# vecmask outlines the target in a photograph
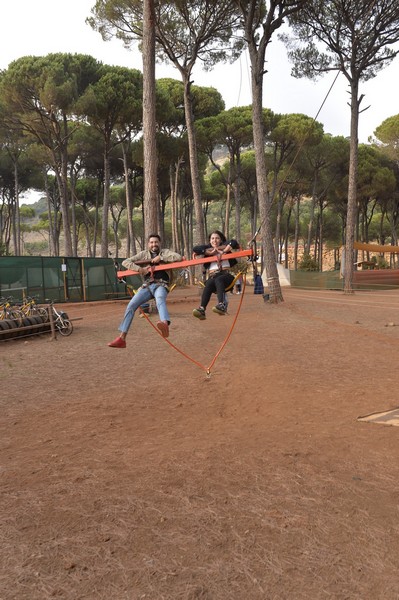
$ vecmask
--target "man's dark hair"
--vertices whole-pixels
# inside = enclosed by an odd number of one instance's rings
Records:
[[[147,242],[148,240],[149,242],[150,238],[154,237],[158,239],[160,242],[161,240],[161,238],[159,234],[155,233],[151,233],[148,237],[148,238]]]

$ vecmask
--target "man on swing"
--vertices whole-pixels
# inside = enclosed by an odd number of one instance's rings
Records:
[[[139,272],[144,277],[144,283],[130,301],[127,307],[122,321],[119,327],[120,334],[113,341],[108,344],[109,347],[118,348],[126,348],[126,337],[137,309],[151,299],[155,299],[160,319],[156,326],[164,338],[169,337],[169,329],[170,319],[166,303],[166,299],[169,289],[170,277],[167,269],[153,272],[152,267],[159,265],[161,263],[171,263],[183,260],[179,254],[168,249],[161,249],[161,237],[157,234],[149,234],[147,249],[121,262],[125,268]]]
[[[201,298],[201,304],[198,308],[193,310],[193,316],[201,320],[206,319],[206,308],[210,300],[213,293],[217,293],[218,304],[211,310],[220,315],[224,315],[227,311],[227,307],[225,301],[225,291],[234,280],[234,276],[228,270],[238,263],[236,259],[221,260],[222,254],[229,253],[233,250],[239,250],[239,244],[235,239],[231,239],[228,243],[223,233],[217,229],[209,235],[209,244],[195,247],[193,249],[194,254],[204,255],[205,257],[214,256],[216,261],[204,264],[209,273]]]

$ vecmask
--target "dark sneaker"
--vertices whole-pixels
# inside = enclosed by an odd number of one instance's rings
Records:
[[[223,303],[219,303],[215,306],[214,306],[212,310],[216,313],[221,315],[225,315],[227,311],[226,305]]]
[[[201,320],[207,319],[206,318],[205,309],[204,309],[201,307],[198,308],[193,310],[193,316]]]

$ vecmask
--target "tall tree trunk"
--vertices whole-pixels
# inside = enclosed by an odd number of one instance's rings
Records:
[[[108,258],[108,216],[109,210],[110,188],[110,171],[109,148],[109,144],[105,141],[104,156],[104,182],[103,199],[102,222],[101,247],[101,258]]]
[[[179,249],[179,253],[180,253],[186,256],[191,257],[191,251],[188,255],[186,253],[183,234],[184,224],[186,221],[184,213],[184,206],[182,196],[180,192],[180,187],[176,192],[176,196],[178,219],[177,217],[178,225],[178,237],[180,242]]]
[[[172,244],[173,250],[178,252],[180,245],[179,241],[178,222],[178,200],[179,180],[180,168],[184,161],[182,157],[179,157],[175,166],[174,179],[173,176],[173,170],[171,165],[171,210],[172,232]]]
[[[126,254],[128,257],[134,255],[131,251],[132,245],[134,239],[133,220],[133,207],[132,194],[130,182],[128,163],[127,146],[130,146],[124,142],[122,143],[123,163],[124,167],[125,189],[126,199],[127,221],[127,245]]]
[[[17,254],[17,235],[16,220],[15,197],[15,190],[14,193],[14,197],[10,197],[9,202],[8,200],[9,217],[11,226],[11,230],[13,246],[14,254]]]
[[[289,229],[293,205],[292,199],[291,198],[289,205],[286,220],[286,227],[284,239],[284,245],[285,251],[284,264],[285,268],[289,269],[289,254],[288,250],[289,240]]]
[[[19,193],[19,180],[18,163],[17,159],[14,159],[14,174],[15,196],[15,223],[16,243],[15,250],[17,255],[21,255],[21,244],[20,239],[21,233],[21,229],[20,225],[21,221],[20,216]]]
[[[4,251],[3,245],[5,225],[4,220],[4,211],[5,205],[3,204],[4,205],[0,205],[0,256],[2,256]]]
[[[310,213],[308,227],[308,233],[306,247],[304,250],[304,253],[310,255],[313,227],[314,222],[314,218],[316,199],[316,193],[318,176],[317,171],[314,176],[313,182],[312,197],[310,207]]]
[[[280,240],[281,232],[281,226],[282,212],[284,204],[284,198],[282,193],[280,192],[278,196],[277,207],[276,227],[275,232],[275,253],[277,262],[280,262],[281,258]]]
[[[11,215],[9,212],[8,216],[6,215],[4,230],[4,239],[5,251],[5,255],[8,256],[10,252],[11,227]]]
[[[64,256],[72,256],[72,241],[70,227],[70,223],[68,207],[68,192],[67,188],[66,183],[67,178],[55,168],[55,176],[57,181],[60,198],[60,205],[64,235]]]
[[[98,180],[98,184],[96,192],[95,216],[94,220],[93,237],[93,257],[95,258],[97,254],[97,239],[98,231],[99,209],[100,200],[101,186],[102,184],[99,178]]]
[[[299,232],[300,226],[299,222],[300,216],[300,196],[298,195],[296,199],[295,222],[294,245],[294,270],[297,271],[298,267],[298,256],[299,236]]]
[[[58,207],[55,202],[54,207],[54,216],[53,220],[54,226],[54,232],[55,256],[59,256],[60,254],[60,236],[62,221],[62,215],[61,215]]]
[[[225,234],[228,239],[230,236],[230,218],[231,196],[231,159],[229,165],[228,180],[226,186],[226,196],[225,219]]]
[[[271,204],[268,192],[267,179],[267,170],[264,150],[265,146],[263,118],[262,98],[263,94],[263,75],[264,53],[259,56],[254,43],[249,43],[249,51],[251,62],[252,111],[255,154],[256,175],[259,203],[261,227],[261,235],[263,252],[264,264],[266,271],[267,281],[270,297],[270,302],[277,303],[283,300],[276,262],[273,239],[271,216]]]
[[[238,154],[236,162],[236,175],[234,185],[235,209],[235,235],[236,239],[240,242],[241,238],[241,161],[240,154]]]
[[[316,223],[314,238],[314,246],[313,258],[316,263],[318,259],[319,239],[318,237],[319,233],[319,219],[317,216]]]
[[[65,253],[66,256],[72,256],[73,254],[71,230],[70,224],[69,211],[68,177],[68,163],[67,148],[65,145],[61,150],[61,162],[60,185],[61,212],[62,216],[64,233]],[[65,120],[64,128],[66,131],[67,125]]]
[[[358,98],[358,81],[351,80],[351,113],[350,136],[350,152],[349,169],[348,200],[346,226],[344,273],[344,293],[349,294],[353,293],[354,250],[354,243],[357,214],[356,206],[357,192],[358,154],[358,131],[359,107],[361,99]]]
[[[166,199],[160,194],[159,193],[158,202],[158,224],[159,222],[158,231],[162,240],[165,240],[165,209]]]
[[[251,221],[251,238],[253,238],[257,229],[258,204],[258,197],[256,189],[253,195],[253,200],[251,210],[252,210]]]
[[[169,181],[170,193],[171,215],[171,221],[172,243],[172,249],[176,251],[177,247],[177,240],[178,236],[177,231],[177,215],[176,194],[177,196],[175,181],[177,166],[175,164],[175,171],[171,163],[169,166]]]
[[[45,192],[47,203],[48,216],[49,228],[49,242],[50,256],[56,256],[56,240],[54,220],[54,216],[52,210],[49,187],[48,184],[47,171],[44,167],[43,172],[43,176],[44,182]]]
[[[76,211],[76,198],[75,194],[76,180],[73,169],[73,166],[71,166],[70,177],[70,192],[71,214],[72,240],[73,256],[78,256],[78,236],[77,232]]]
[[[90,224],[85,216],[84,221],[84,227],[86,243],[86,252],[88,257],[92,257],[92,250],[90,236]]]
[[[397,231],[396,229],[397,223],[397,219],[396,219],[394,214],[388,215],[388,213],[387,212],[388,221],[390,228],[391,233],[392,245],[397,245],[398,237]]]
[[[154,0],[144,0],[143,5],[143,126],[144,177],[144,197],[143,201],[144,223],[144,235],[146,240],[151,233],[158,232],[159,225],[158,216],[157,155],[156,141],[155,88],[155,21]]]
[[[183,217],[184,213],[185,217],[180,220],[182,225],[181,230],[184,252],[185,255],[191,257],[189,238],[189,222],[190,218],[187,212],[187,206],[188,205],[184,206],[184,201],[182,197],[180,200],[180,212]]]
[[[320,248],[319,269],[322,273],[323,270],[323,261],[324,231],[324,215],[323,202],[321,202],[320,205],[319,231],[319,244]]]
[[[184,91],[184,101],[185,115],[189,148],[190,168],[196,223],[194,243],[205,244],[205,224],[202,206],[198,159],[192,101],[190,75],[183,71],[182,72]]]

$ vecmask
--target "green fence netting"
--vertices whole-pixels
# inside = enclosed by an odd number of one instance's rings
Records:
[[[290,271],[290,285],[293,287],[315,289],[329,289],[333,290],[335,289],[339,290],[343,289],[343,279],[340,278],[340,272],[338,271],[315,272],[297,271]]]
[[[53,257],[0,257],[0,296],[13,296],[14,300],[21,300],[25,296],[32,296],[42,303],[49,299],[58,302],[75,302],[125,298],[129,296],[128,290],[125,282],[121,282],[116,276],[116,269],[122,270],[121,263],[123,258],[117,260],[98,258]],[[141,277],[129,277],[129,286],[136,288],[141,285]]]
[[[354,270],[352,286],[354,291],[378,290],[399,289],[399,269],[382,269],[380,270]],[[296,271],[290,271],[290,286],[299,288],[327,290],[342,290],[344,287],[344,280],[341,276],[339,271],[314,272]]]
[[[55,302],[78,302],[116,299],[131,297],[132,289],[137,289],[141,284],[141,278],[137,276],[127,278],[127,284],[116,277],[116,270],[123,270],[121,264],[124,259],[57,257],[0,257],[0,296],[11,296],[16,300],[22,300],[24,296],[32,296],[42,303],[49,299]],[[314,272],[290,271],[290,285],[296,288],[342,290],[344,282],[338,271]],[[354,273],[353,289],[357,290],[370,289],[391,289],[399,287],[399,271],[358,271]]]

